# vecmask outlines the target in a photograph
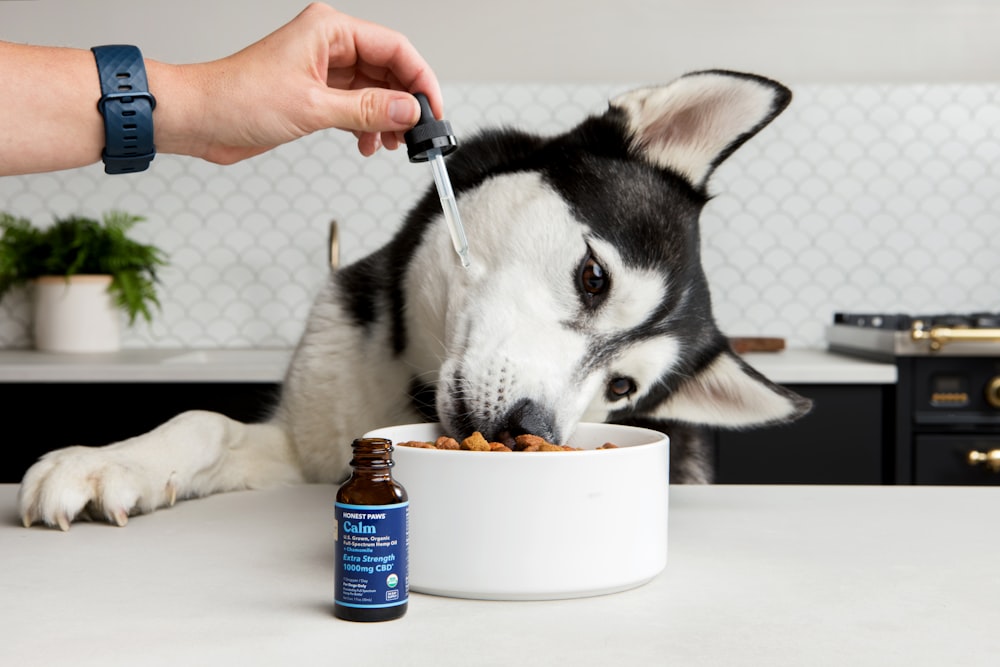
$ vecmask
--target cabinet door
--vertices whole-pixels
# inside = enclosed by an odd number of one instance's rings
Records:
[[[984,435],[954,434],[956,435],[918,435],[915,439],[915,459],[914,463],[916,484],[948,485],[1000,485],[1000,434]]]
[[[0,383],[0,402],[4,407],[4,423],[0,451],[0,483],[19,483],[26,469],[47,451],[73,445],[100,446],[144,433],[183,411],[194,409],[217,411],[244,422],[262,421],[267,418],[279,392],[278,384],[234,383]]]
[[[891,387],[867,385],[789,385],[789,388],[814,401],[813,411],[794,423],[745,431],[717,431],[716,436],[716,482],[721,483],[858,484],[884,484],[885,455],[891,448],[885,425],[893,422],[884,418],[887,402],[891,395]]]

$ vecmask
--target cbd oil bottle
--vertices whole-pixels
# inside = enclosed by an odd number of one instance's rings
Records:
[[[391,476],[393,446],[390,440],[379,438],[364,438],[353,441],[352,475],[339,489],[336,496],[336,565],[334,614],[339,618],[354,621],[384,621],[403,617],[408,605],[408,540],[409,519],[407,493]]]

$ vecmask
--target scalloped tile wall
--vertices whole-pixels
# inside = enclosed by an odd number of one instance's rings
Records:
[[[922,311],[1000,311],[1000,84],[795,86],[795,100],[786,112],[718,169],[703,219],[703,259],[719,323],[728,334],[784,336],[792,347],[823,347],[823,330],[835,310]],[[224,168],[175,156],[159,156],[147,173],[108,178],[98,166],[58,173],[0,179],[0,209],[46,224],[55,216],[77,212],[93,215],[114,207],[148,216],[135,234],[169,252],[170,266],[162,272],[162,309],[152,325],[141,323],[125,332],[125,347],[234,347],[295,345],[313,296],[326,272],[328,222],[339,222],[343,261],[357,259],[386,241],[429,180],[428,170],[409,164],[403,151],[362,159],[348,134],[328,132],[301,140],[244,163]],[[510,124],[545,133],[556,133],[606,106],[608,96],[629,86],[600,86],[464,84],[445,87],[449,118],[460,137],[486,125]],[[22,289],[0,301],[0,348],[30,347],[30,299]]]

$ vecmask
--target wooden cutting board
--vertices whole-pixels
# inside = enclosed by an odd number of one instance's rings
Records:
[[[733,351],[740,355],[749,352],[777,352],[785,349],[785,339],[777,337],[730,337],[729,340]]]

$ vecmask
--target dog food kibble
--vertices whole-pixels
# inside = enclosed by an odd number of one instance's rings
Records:
[[[461,445],[453,438],[446,436],[440,436],[434,444],[435,448],[443,450],[456,450],[461,449]]]
[[[490,451],[490,445],[480,432],[476,431],[470,436],[464,439],[461,444],[461,449],[472,451]]]
[[[470,436],[464,439],[459,443],[456,439],[446,436],[440,436],[434,443],[423,441],[410,441],[396,443],[400,446],[429,449],[478,451],[491,452],[542,452],[583,451],[583,449],[551,443],[539,436],[524,434],[516,437],[513,449],[502,443],[487,441],[481,433],[477,431]],[[596,449],[611,449],[618,447],[612,443],[605,443]]]

